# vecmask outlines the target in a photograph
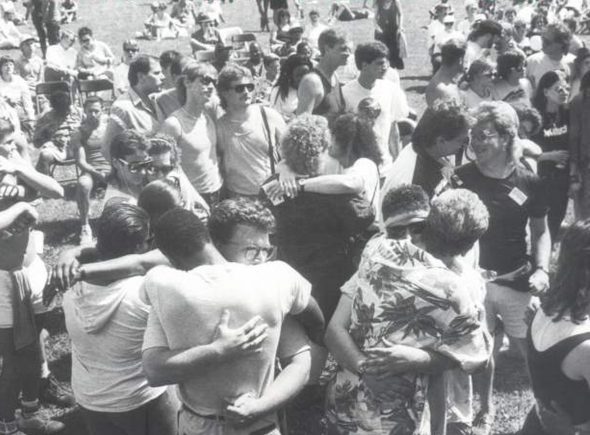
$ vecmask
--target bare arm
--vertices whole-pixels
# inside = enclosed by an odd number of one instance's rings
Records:
[[[37,213],[33,206],[26,202],[19,202],[14,204],[8,208],[0,212],[0,231],[7,229],[14,225],[18,219],[28,216],[31,218],[33,223],[38,217]]]
[[[123,129],[117,122],[112,119],[109,119],[107,127],[105,132],[103,141],[102,146],[102,154],[109,163],[111,161],[110,154],[110,147],[111,143],[115,136],[123,131]]]
[[[0,157],[0,172],[13,174],[28,186],[35,190],[41,195],[48,198],[62,198],[64,193],[63,189],[59,183],[51,177],[43,174],[34,169],[30,163],[18,155],[18,158],[12,158],[9,160],[3,157]]]
[[[305,191],[314,193],[335,194],[357,194],[362,193],[364,186],[362,178],[355,174],[336,174],[332,175],[325,175],[303,180],[299,183],[304,186]]]
[[[266,332],[267,326],[260,317],[256,316],[239,328],[233,329],[228,327],[230,313],[226,310],[222,315],[212,342],[205,345],[199,345],[185,350],[171,350],[165,347],[157,347],[146,349],[143,353],[142,358],[144,371],[151,386],[158,386],[175,384],[186,380],[197,375],[202,375],[205,370],[222,362],[261,351],[261,346],[267,336]]]
[[[323,87],[319,78],[316,74],[308,74],[302,78],[298,88],[298,106],[296,110],[296,115],[307,113],[311,114],[317,105],[322,99],[324,96],[324,92]]]
[[[132,254],[109,260],[95,263],[85,264],[79,268],[83,273],[85,281],[97,284],[103,284],[126,278],[132,276],[145,275],[149,270],[158,265],[169,265],[167,258],[158,250],[152,250],[142,254]]]
[[[538,294],[546,291],[549,285],[549,278],[548,274],[552,243],[547,223],[547,217],[541,218],[530,218],[529,224],[531,235],[531,246],[533,257],[535,261],[536,269],[529,279],[529,284],[533,293]]]
[[[351,323],[352,299],[347,294],[342,294],[337,307],[329,323],[325,337],[326,346],[333,355],[337,362],[345,368],[354,373],[358,373],[362,363],[366,357],[360,350],[348,332]]]
[[[313,296],[310,296],[309,302],[306,308],[301,312],[292,316],[302,325],[310,339],[318,344],[323,345],[323,338],[325,331],[325,320],[322,312],[317,302]]]

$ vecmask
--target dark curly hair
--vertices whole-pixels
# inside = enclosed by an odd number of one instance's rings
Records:
[[[272,234],[275,228],[275,219],[271,211],[265,206],[260,201],[246,198],[237,198],[224,200],[218,203],[212,208],[208,226],[210,235],[214,244],[223,244],[228,242],[232,237],[237,225],[248,225]]]
[[[429,197],[421,186],[415,185],[408,185],[406,184],[390,190],[385,195],[382,202],[382,213],[384,221],[391,216],[422,210],[429,212],[430,210],[430,204]]]
[[[275,86],[278,87],[277,97],[281,96],[282,100],[287,98],[290,88],[294,86],[293,79],[293,74],[296,68],[303,66],[307,66],[311,72],[313,65],[307,57],[297,54],[293,54],[286,59],[280,70],[280,73]]]
[[[463,131],[469,128],[469,117],[465,107],[453,100],[444,100],[442,101],[437,101],[433,107],[427,108],[417,125],[412,136],[412,145],[416,151],[425,150],[435,145],[438,138],[441,137],[448,140],[455,138]]]
[[[112,159],[124,159],[124,158],[134,154],[139,150],[148,150],[148,139],[144,135],[133,129],[127,129],[116,135],[110,145],[110,154]]]
[[[144,187],[139,195],[137,203],[139,207],[146,211],[150,218],[150,221],[153,226],[164,213],[176,207],[181,207],[183,199],[179,188],[172,180],[164,179],[160,179],[151,182]]]
[[[149,218],[146,212],[138,206],[131,204],[122,202],[110,201],[106,205],[98,221],[97,230],[97,241],[96,248],[103,260],[115,258],[130,254],[139,253],[139,250],[146,241],[149,233]]]
[[[376,165],[380,165],[382,161],[382,157],[372,125],[369,121],[355,114],[347,113],[339,116],[333,121],[330,127],[334,140],[338,146],[332,149],[331,156],[339,160],[343,167],[350,167],[354,162],[360,158],[367,158],[373,161]]]
[[[477,240],[486,232],[489,224],[489,214],[487,208],[475,193],[464,189],[455,189],[444,192],[431,202],[431,208],[422,237],[428,252],[437,257],[463,255],[469,251]]]
[[[573,322],[579,323],[587,319],[590,305],[590,218],[575,223],[569,227],[563,238],[557,263],[557,269],[552,284],[547,292],[541,299],[541,306],[545,314],[549,316],[554,316],[554,321],[558,321],[566,316],[570,316]]]
[[[314,176],[318,174],[320,163],[320,157],[329,148],[329,139],[327,134],[328,124],[326,118],[316,115],[304,114],[292,120],[289,124],[285,133],[282,138],[280,147],[282,156],[289,167],[296,172],[302,175]]]
[[[158,155],[170,152],[171,162],[172,165],[176,166],[180,160],[181,152],[177,145],[176,140],[172,136],[162,133],[158,133],[153,136],[148,138],[148,154],[151,156]]]

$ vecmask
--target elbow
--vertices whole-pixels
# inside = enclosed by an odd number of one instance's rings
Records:
[[[173,383],[169,381],[163,375],[162,371],[157,369],[153,363],[147,362],[144,357],[143,364],[143,370],[149,385],[152,387],[159,387],[169,385]]]

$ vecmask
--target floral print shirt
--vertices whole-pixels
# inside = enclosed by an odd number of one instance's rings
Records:
[[[467,371],[473,370],[486,361],[491,350],[489,336],[480,322],[478,308],[463,280],[437,260],[407,240],[394,240],[379,236],[369,241],[363,253],[358,271],[342,288],[343,296],[352,298],[351,324],[348,332],[360,350],[399,344],[436,351],[458,362],[459,367]],[[351,372],[339,367],[329,386],[327,412],[330,422],[336,426],[340,434],[431,435],[431,413],[427,401],[429,379],[427,375],[411,372],[382,379]],[[437,403],[442,409],[432,409],[433,415],[445,416],[445,401],[440,399]]]

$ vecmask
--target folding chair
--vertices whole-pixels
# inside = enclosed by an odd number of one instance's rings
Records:
[[[83,105],[85,101],[89,94],[95,94],[99,92],[103,93],[110,92],[110,98],[102,98],[105,103],[105,108],[108,110],[115,98],[115,92],[113,82],[107,79],[92,79],[90,80],[80,80],[78,83],[78,89],[80,93],[81,97],[81,104]]]
[[[239,35],[243,33],[243,31],[240,27],[236,26],[232,27],[230,27],[219,29],[217,30],[219,37],[219,38],[224,44],[224,45],[228,46],[232,44],[232,38],[237,35]]]
[[[71,88],[69,82],[59,81],[52,82],[44,82],[36,84],[35,93],[35,101],[37,113],[41,113],[40,99],[38,98],[42,95],[50,95],[54,93],[59,91],[68,93],[72,96]]]
[[[72,158],[73,159],[67,159],[60,162],[55,162],[50,165],[49,170],[49,175],[53,178],[57,180],[60,184],[64,184],[73,182],[77,181],[80,175],[80,170],[77,164],[76,159]],[[59,180],[53,175],[58,167],[65,168],[69,166],[74,166],[75,173],[74,177],[69,176],[65,178],[60,178]]]
[[[195,53],[196,60],[200,62],[213,62],[215,59],[215,53],[214,51],[200,50]]]

